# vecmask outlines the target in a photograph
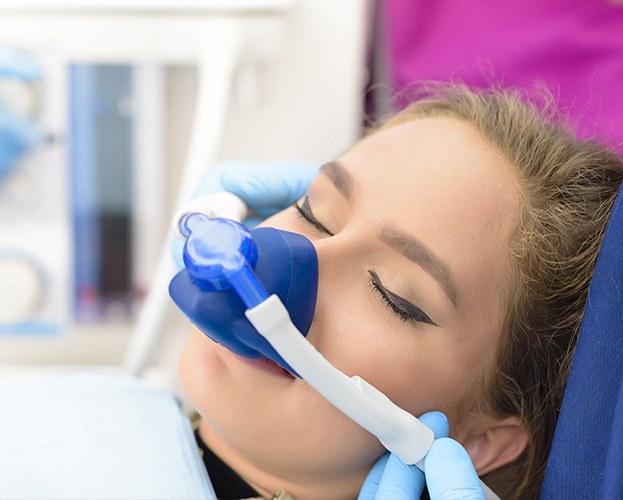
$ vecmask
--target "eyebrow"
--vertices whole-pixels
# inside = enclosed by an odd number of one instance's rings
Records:
[[[457,295],[456,288],[447,264],[436,255],[424,244],[412,236],[401,231],[387,223],[380,228],[379,237],[384,243],[398,251],[408,259],[416,263],[432,276],[440,285],[451,302],[456,308],[457,302]]]
[[[321,172],[328,176],[339,192],[343,194],[347,200],[352,199],[355,183],[353,176],[344,166],[337,161],[332,161],[325,164],[321,167]]]
[[[412,236],[398,229],[390,223],[386,223],[380,228],[379,238],[382,242],[396,250],[411,261],[417,264],[434,278],[440,285],[452,303],[456,308],[457,302],[457,294],[452,275],[447,264],[423,243]],[[321,171],[330,179],[337,189],[347,200],[351,200],[355,191],[356,181],[350,172],[339,161],[331,161],[321,167]]]

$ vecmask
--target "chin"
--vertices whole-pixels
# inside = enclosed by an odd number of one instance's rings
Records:
[[[214,394],[215,400],[219,390],[219,374],[227,370],[218,350],[218,345],[206,337],[198,330],[193,328],[184,346],[178,362],[178,373],[180,382],[185,394],[198,411],[202,413],[203,402],[208,394]]]
[[[232,353],[210,339],[194,327],[187,340],[180,357],[178,367],[179,379],[185,394],[200,414],[215,427],[238,429],[248,427],[250,421],[262,421],[262,415],[269,413],[263,410],[271,401],[280,402],[287,398],[289,387],[295,380],[290,376],[279,376],[264,370],[260,370]],[[253,414],[257,415],[256,420],[248,417]]]
[[[213,435],[213,442],[208,446],[217,445],[219,455],[235,456],[235,463],[252,463],[266,470],[279,471],[280,477],[314,477],[318,479],[341,472],[348,475],[367,469],[383,451],[378,441],[332,406],[302,380],[272,373],[241,359],[194,329],[188,339],[180,358],[179,373],[181,384],[188,398],[203,418]]]

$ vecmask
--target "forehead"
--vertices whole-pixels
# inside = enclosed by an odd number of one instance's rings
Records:
[[[377,187],[365,194],[371,199],[376,191],[385,199],[391,190],[392,196],[407,195],[400,202],[416,201],[414,195],[425,196],[428,201],[438,200],[435,205],[441,204],[468,209],[479,214],[479,219],[488,218],[488,208],[501,209],[516,206],[519,178],[517,168],[510,164],[472,125],[452,118],[436,117],[419,119],[374,133],[361,141],[339,159],[351,171],[360,184]]]
[[[436,117],[420,119],[388,128],[368,136],[340,158],[340,162],[351,171],[359,186],[360,197],[356,209],[370,221],[388,219],[425,242],[444,259],[457,277],[457,288],[462,289],[467,283],[490,282],[499,283],[504,273],[509,255],[509,238],[518,213],[519,173],[472,125],[452,118]]]
[[[372,171],[358,172],[358,176],[368,176],[375,173],[377,177],[397,175],[399,180],[407,180],[415,176],[423,178],[423,174],[434,174],[436,181],[447,189],[454,187],[467,188],[474,182],[480,183],[484,180],[491,179],[490,185],[506,181],[517,182],[517,172],[474,126],[454,118],[441,117],[419,119],[380,130],[360,141],[341,158],[347,166]]]

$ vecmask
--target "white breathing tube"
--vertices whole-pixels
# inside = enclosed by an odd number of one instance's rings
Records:
[[[411,414],[400,408],[376,388],[358,376],[349,377],[331,365],[299,331],[293,324],[285,307],[276,295],[271,295],[268,299],[252,309],[247,309],[245,314],[254,327],[298,374],[328,401],[354,421],[378,438],[385,447],[407,464],[414,464],[424,472],[425,457],[433,443],[434,439],[433,431]],[[500,498],[481,480],[480,485],[487,500],[494,500]]]
[[[409,464],[420,463],[430,448],[434,440],[433,432],[416,418],[393,403],[381,392],[358,376],[350,378],[337,369],[322,356],[294,326],[284,305],[276,295],[273,295],[253,309],[249,309],[244,313],[255,328],[299,375],[326,399],[357,423],[376,436],[387,449]]]
[[[293,324],[286,308],[276,295],[271,295],[268,299],[252,309],[247,309],[245,315],[258,332],[300,376],[333,405],[365,429],[377,437],[386,448],[407,464],[414,464],[424,471],[425,457],[434,441],[434,432],[415,417],[396,405],[380,391],[358,376],[349,377],[329,363]],[[176,214],[173,223],[175,231],[179,236],[179,221],[190,212],[200,212],[212,217],[217,215],[240,221],[247,215],[246,205],[232,193],[219,193],[195,199],[190,207]],[[494,500],[499,498],[487,485],[480,481],[486,499]]]

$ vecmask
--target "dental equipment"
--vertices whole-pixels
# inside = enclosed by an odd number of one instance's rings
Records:
[[[301,235],[270,228],[261,228],[250,231],[243,225],[230,219],[213,218],[192,209],[178,213],[174,221],[175,233],[186,240],[183,253],[186,269],[181,270],[170,283],[169,292],[177,306],[209,337],[236,353],[249,358],[267,357],[304,380],[343,413],[377,437],[386,448],[408,464],[415,464],[424,471],[424,459],[434,440],[433,432],[415,417],[396,405],[380,391],[359,376],[349,377],[333,366],[306,338],[314,314],[318,277],[316,252],[311,242]],[[197,200],[194,206],[211,215],[219,212],[214,203],[222,200],[208,196]],[[237,201],[230,197],[235,214],[243,217],[244,211]],[[486,498],[498,498],[485,484],[481,482]]]

